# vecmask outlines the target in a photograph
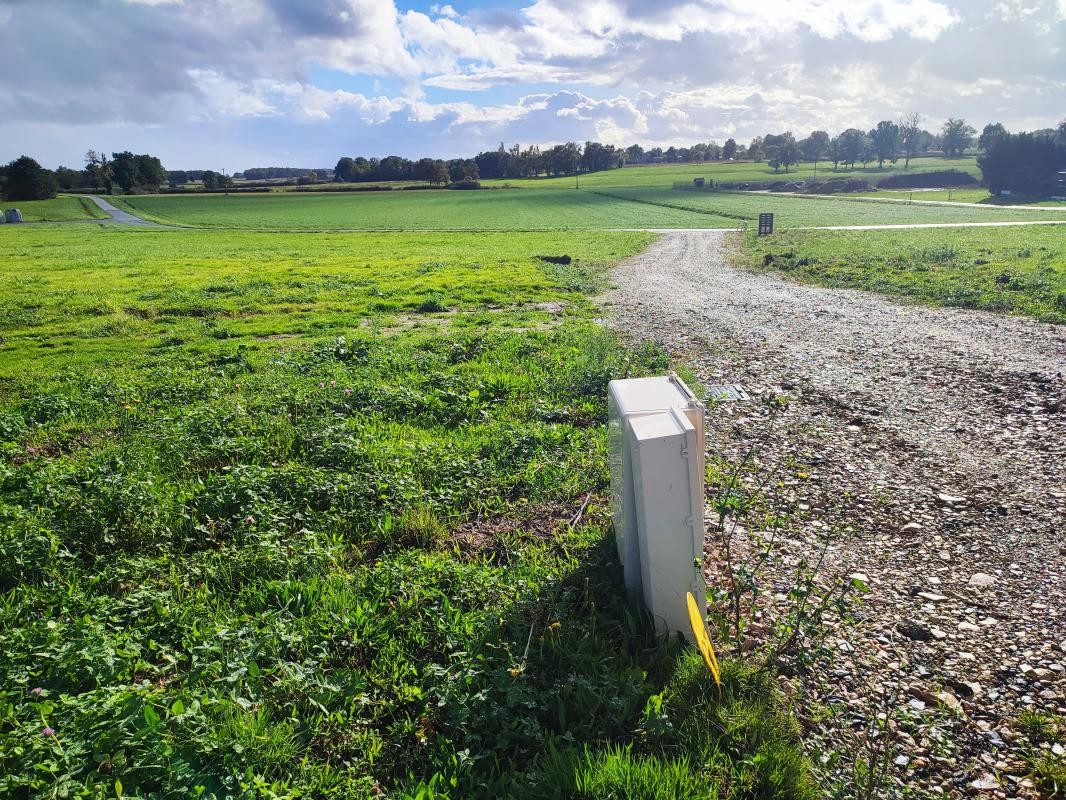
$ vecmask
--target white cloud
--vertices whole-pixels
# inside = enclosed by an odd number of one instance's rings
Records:
[[[369,153],[401,146],[411,151],[466,153],[506,140],[547,144],[568,139],[677,144],[788,129],[861,127],[917,109],[931,119],[962,115],[979,125],[994,118],[1014,126],[1050,123],[1066,102],[1066,71],[1062,55],[1066,0],[528,0],[524,8],[398,10],[393,0],[129,0],[0,2],[8,91],[0,94],[0,146],[14,147],[42,125],[68,126],[75,154],[83,149],[81,126],[119,125],[177,129],[189,120],[208,127],[226,119],[239,126],[298,126],[305,142],[311,130],[340,150]],[[316,85],[312,77],[322,69],[359,76],[361,91]],[[107,28],[107,38],[86,35]]]

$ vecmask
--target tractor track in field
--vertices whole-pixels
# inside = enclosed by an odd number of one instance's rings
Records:
[[[614,325],[629,338],[654,341],[694,368],[701,384],[741,383],[755,400],[712,407],[708,413],[708,451],[737,461],[757,439],[760,470],[780,465],[780,491],[790,516],[766,598],[788,591],[797,560],[815,555],[827,530],[839,530],[828,552],[826,572],[842,577],[860,572],[870,588],[851,625],[835,623],[828,640],[837,655],[821,686],[806,684],[797,708],[811,748],[839,746],[885,706],[895,709],[892,779],[897,797],[908,787],[909,798],[983,796],[1036,799],[1024,755],[1052,746],[1032,738],[1018,722],[1021,711],[1066,712],[1066,540],[1062,534],[1066,508],[1066,328],[991,313],[908,305],[867,292],[810,287],[729,264],[736,233],[674,231],[615,270],[615,287],[603,299]],[[790,396],[790,405],[768,432],[769,409],[757,399],[771,392]],[[720,582],[721,558],[708,537],[706,569],[709,582]],[[813,715],[814,701],[838,703],[842,710],[823,719]]]

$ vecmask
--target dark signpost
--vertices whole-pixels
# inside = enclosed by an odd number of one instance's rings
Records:
[[[769,235],[773,233],[773,213],[760,213],[758,221],[758,235],[761,236]]]

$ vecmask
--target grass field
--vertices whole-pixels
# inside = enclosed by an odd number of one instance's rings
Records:
[[[394,192],[358,194],[304,194],[157,196],[121,198],[120,203],[131,211],[157,221],[196,226],[273,229],[492,230],[586,230],[641,227],[713,227],[734,225],[735,221],[682,210],[645,206],[581,191],[549,189],[527,190]]]
[[[1066,208],[1066,201],[1042,200],[1016,196],[999,197],[991,195],[985,188],[964,188],[962,189],[904,190],[887,190],[850,194],[851,197],[875,197],[899,200],[959,202],[964,203],[978,203],[987,205],[1006,206],[1028,205],[1050,208]]]
[[[276,234],[71,225],[0,228],[5,264],[0,290],[0,797],[558,797],[755,798],[814,798],[810,773],[772,677],[728,662],[719,695],[697,655],[656,637],[624,597],[606,510],[605,386],[609,378],[664,370],[666,358],[654,348],[629,350],[593,321],[587,294],[601,287],[607,265],[647,243],[645,234]],[[574,260],[563,267],[535,257],[566,253]]]
[[[24,221],[30,222],[53,221],[57,222],[106,218],[106,214],[87,198],[70,196],[60,196],[49,200],[25,201],[6,201],[0,202],[0,208],[18,208],[22,213]]]
[[[877,198],[813,197],[764,193],[675,190],[666,188],[624,188],[589,190],[600,192],[608,199],[620,199],[682,211],[721,216],[734,220],[733,225],[752,224],[761,212],[775,213],[775,228],[788,228],[816,226],[984,222],[1065,219],[1062,215],[1053,211],[1030,210],[980,205],[969,207],[878,202]]]
[[[792,167],[788,173],[775,171],[765,163],[741,162],[709,162],[702,164],[671,164],[637,165],[579,176],[580,185],[592,188],[631,186],[669,187],[676,181],[688,182],[697,176],[724,182],[747,182],[808,180],[816,177],[821,180],[832,178],[860,178],[872,181],[892,175],[948,170],[953,169],[969,173],[980,179],[980,171],[973,156],[955,159],[928,157],[912,159],[909,169],[904,170],[902,161],[879,170],[874,164],[865,169],[859,167],[849,170],[841,168],[834,172],[831,162],[819,162],[816,173],[814,162],[806,162]],[[554,178],[542,177],[531,179],[484,180],[485,185],[501,185],[549,187],[572,187],[576,183],[573,176]]]
[[[934,235],[920,230],[831,232],[825,231],[791,231],[760,239],[747,234],[747,257],[753,266],[776,268],[801,281],[834,287],[859,288],[930,303],[1031,316],[1051,322],[1066,323],[1066,236],[1061,229],[1050,227],[938,230]]]
[[[621,187],[605,189],[506,189],[486,191],[433,191],[396,193],[151,196],[120,198],[115,201],[133,212],[157,221],[188,226],[274,230],[370,229],[375,230],[585,230],[639,228],[704,228],[739,227],[752,223],[760,212],[774,212],[779,228],[834,225],[1030,220],[1059,217],[1049,212],[975,205],[971,207],[929,206],[879,202],[875,199],[817,198],[731,192],[702,192],[650,187]]]

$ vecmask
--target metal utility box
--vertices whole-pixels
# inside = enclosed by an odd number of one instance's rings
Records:
[[[704,406],[680,379],[674,376],[620,380],[609,383],[609,426],[612,504],[616,541],[627,590],[640,596],[662,630],[689,632],[685,595],[689,591],[702,598],[705,591],[700,566],[703,556]]]

